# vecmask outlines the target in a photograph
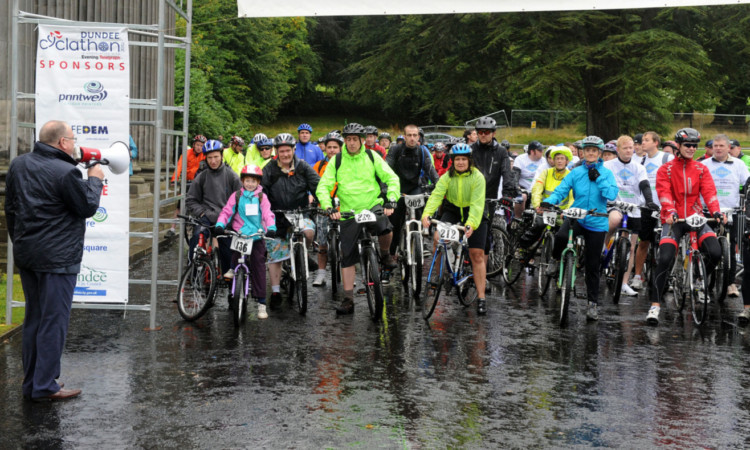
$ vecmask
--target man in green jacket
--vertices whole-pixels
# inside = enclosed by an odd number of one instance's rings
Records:
[[[243,151],[244,150],[245,140],[238,136],[233,136],[230,141],[229,147],[223,151],[223,159],[226,165],[230,167],[233,171],[239,175],[242,169],[245,165],[245,155]]]
[[[351,123],[344,127],[343,134],[345,142],[343,150],[331,160],[316,190],[321,208],[329,210],[331,220],[340,220],[341,216],[339,212],[332,209],[332,199],[330,194],[337,184],[335,196],[339,199],[341,211],[359,213],[364,210],[369,210],[376,214],[378,220],[367,225],[373,234],[379,236],[381,259],[380,264],[382,269],[394,269],[389,259],[389,248],[392,238],[392,227],[387,217],[392,214],[400,191],[399,178],[377,152],[368,151],[363,144],[365,132],[363,125]],[[340,230],[342,277],[344,292],[344,298],[336,310],[338,314],[352,314],[354,309],[353,290],[355,274],[355,265],[359,259],[357,240],[362,224],[358,224],[353,219],[341,220]],[[387,203],[380,197],[381,191],[378,179],[387,185]]]

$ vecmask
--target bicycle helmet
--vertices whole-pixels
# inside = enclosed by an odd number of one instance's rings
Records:
[[[365,128],[361,125],[357,123],[353,122],[346,125],[343,130],[342,135],[345,137],[351,135],[355,135],[361,137],[359,138],[364,138],[365,134]]]
[[[494,118],[488,117],[479,118],[475,124],[475,129],[479,130],[482,129],[492,130],[496,130],[496,122]]]
[[[382,132],[378,137],[378,140],[380,140],[384,138],[391,140],[391,136],[390,134],[386,132]]]
[[[300,124],[297,131],[301,131],[305,130],[310,132],[311,134],[313,131],[312,127],[308,124],[307,123],[303,123],[301,124]]]
[[[345,145],[344,144],[344,140],[340,134],[337,132],[333,131],[329,133],[322,139],[324,139],[326,144],[330,141],[334,141],[338,143],[341,146]]]
[[[243,147],[245,146],[245,142],[243,138],[240,137],[235,135],[230,139],[230,144],[235,143]]]
[[[446,145],[442,142],[436,142],[433,147],[434,151],[446,152]]]
[[[271,139],[267,137],[264,138],[258,142],[256,142],[256,147],[260,148],[263,147],[273,147],[275,142]]]
[[[201,142],[205,144],[207,142],[207,138],[205,136],[198,134],[200,135],[196,135],[193,139],[193,143],[197,142]]]
[[[699,143],[701,138],[700,133],[696,130],[692,128],[683,128],[678,130],[675,136],[675,140],[679,145],[686,142],[693,143]]]
[[[604,142],[600,137],[591,135],[587,137],[582,140],[582,148],[592,147],[596,147],[600,150],[604,150]]]
[[[424,138],[425,132],[424,134],[424,130],[420,127],[418,127],[418,133],[420,137],[420,138]]]
[[[573,145],[575,147],[578,149],[582,149],[583,147],[583,143],[582,145],[583,140],[578,140],[574,142]]]
[[[240,175],[240,179],[243,179],[244,177],[251,176],[255,177],[262,178],[263,174],[261,168],[255,165],[247,165],[242,168]]]
[[[573,156],[571,151],[568,147],[564,146],[557,146],[555,147],[551,147],[551,151],[550,156],[553,160],[556,155],[560,154],[565,155],[569,162],[570,161],[572,160]]]
[[[202,151],[205,154],[216,151],[223,151],[223,145],[220,141],[211,139],[213,140],[208,140],[204,145]]]
[[[274,146],[278,148],[280,146],[287,145],[293,147],[296,145],[296,141],[294,137],[289,133],[281,133],[274,138]]]
[[[256,145],[262,140],[268,139],[268,137],[263,133],[257,133],[253,138],[253,143],[257,144]]]
[[[370,125],[365,127],[365,134],[368,135],[372,135],[370,134],[376,135],[378,134],[378,130],[377,127]]]
[[[451,147],[450,154],[452,157],[459,156],[466,156],[470,157],[472,153],[471,147],[464,143],[458,143]]]
[[[529,143],[527,149],[529,151],[534,150],[543,151],[544,149],[543,145],[538,141],[534,140]]]
[[[398,143],[402,143],[405,142],[405,139],[403,135],[398,135],[396,139],[397,144]]]
[[[507,139],[503,139],[500,144],[502,146],[506,148],[506,149],[510,149],[510,143]]]
[[[319,143],[317,144],[324,143],[325,143],[325,136],[320,136],[322,137],[319,137],[317,141]]]
[[[663,149],[667,147],[670,147],[674,150],[672,151],[677,151],[679,147],[679,146],[676,142],[672,141],[667,141],[663,143],[662,148]]]
[[[609,142],[604,145],[603,153],[604,152],[608,152],[616,154],[617,152],[617,146],[611,142]]]

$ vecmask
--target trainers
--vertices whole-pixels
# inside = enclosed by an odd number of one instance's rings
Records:
[[[737,318],[738,320],[738,324],[743,327],[750,323],[750,308],[743,308],[743,311],[739,314]]]
[[[258,309],[257,318],[260,319],[264,319],[268,318],[268,315],[266,309],[266,305],[264,304],[258,304]]]
[[[477,300],[477,313],[480,315],[485,315],[487,311],[486,304],[486,300],[483,298],[481,298]]]
[[[271,294],[270,301],[270,305],[269,305],[271,310],[278,310],[282,302],[282,297],[280,293],[279,292],[275,292]]]
[[[312,285],[315,287],[325,286],[326,282],[325,277],[325,273],[318,272],[314,280]]]
[[[228,270],[223,276],[228,279],[233,279],[234,275],[234,274],[233,270]]]
[[[728,287],[727,292],[727,296],[732,297],[737,297],[739,296],[739,292],[737,286],[734,284],[730,284]]]
[[[636,275],[633,279],[630,284],[630,288],[634,290],[639,290],[643,288],[643,281],[641,277],[642,276]]]
[[[337,314],[343,315],[352,314],[354,309],[354,303],[352,298],[345,297],[339,306],[335,307]]]
[[[166,231],[165,237],[170,238],[176,235],[175,229],[170,228],[167,232]]]
[[[638,295],[636,291],[626,284],[623,284],[620,292],[628,296],[636,296]]]
[[[651,306],[647,315],[646,322],[650,325],[658,325],[659,319],[660,307],[658,306]]]
[[[597,304],[593,302],[589,302],[586,314],[586,317],[587,321],[598,321],[599,319],[598,310],[598,306]]]

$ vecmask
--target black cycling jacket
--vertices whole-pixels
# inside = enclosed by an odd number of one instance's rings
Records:
[[[486,199],[493,199],[497,197],[501,178],[503,185],[503,196],[508,197],[515,197],[517,194],[517,186],[516,179],[510,167],[510,160],[507,150],[494,139],[493,139],[490,144],[484,145],[478,140],[471,144],[472,154],[472,158],[476,167],[480,170],[485,177],[486,183]]]

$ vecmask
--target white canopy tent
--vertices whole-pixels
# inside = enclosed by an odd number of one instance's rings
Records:
[[[239,17],[277,17],[322,16],[387,15],[416,14],[443,14],[466,13],[555,11],[627,9],[667,7],[706,6],[741,4],[750,3],[750,0],[632,0],[628,1],[614,0],[531,0],[524,1],[508,0],[412,0],[407,2],[400,0],[367,0],[363,1],[339,0],[288,0],[281,2],[271,2],[264,0],[237,0]]]

